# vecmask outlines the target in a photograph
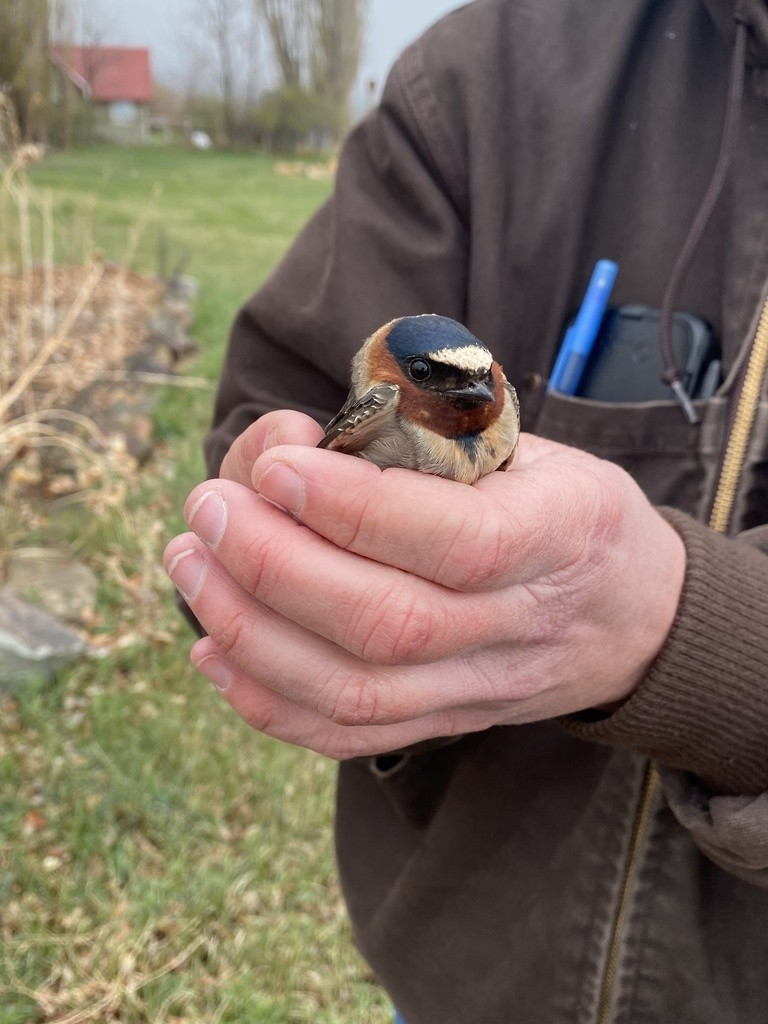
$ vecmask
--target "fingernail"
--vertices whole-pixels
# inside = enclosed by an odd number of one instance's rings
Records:
[[[284,462],[274,462],[260,478],[254,482],[261,496],[276,504],[295,515],[300,515],[305,503],[305,483],[302,477],[290,466]]]
[[[227,523],[228,512],[226,503],[218,492],[210,490],[199,497],[190,510],[187,519],[188,524],[202,541],[208,546],[215,549],[223,537]]]
[[[196,666],[214,685],[219,691],[223,692],[227,690],[231,683],[232,679],[232,673],[223,661],[217,655],[209,655],[196,665]]]
[[[262,454],[271,448],[280,444],[280,441],[277,427],[271,429],[264,439],[261,452]]]
[[[195,549],[190,548],[183,551],[173,559],[168,568],[168,575],[186,600],[191,602],[196,597],[204,581],[207,570],[204,560]]]

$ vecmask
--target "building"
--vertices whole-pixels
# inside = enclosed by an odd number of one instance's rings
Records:
[[[86,123],[89,135],[109,141],[135,144],[147,142],[150,126],[149,108],[153,98],[153,85],[149,50],[144,48],[53,45],[49,52],[55,70],[53,100],[66,122],[65,135],[71,135],[70,125]]]

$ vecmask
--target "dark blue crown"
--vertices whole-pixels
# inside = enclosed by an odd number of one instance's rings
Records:
[[[387,336],[387,345],[393,356],[400,362],[443,349],[459,348],[470,345],[486,348],[469,330],[451,318],[433,315],[405,317],[396,322]]]

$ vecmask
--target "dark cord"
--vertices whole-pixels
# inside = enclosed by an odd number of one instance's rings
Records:
[[[664,370],[663,379],[674,391],[689,422],[698,423],[698,414],[680,382],[672,346],[672,327],[676,301],[696,251],[725,183],[737,142],[743,95],[748,26],[742,18],[737,17],[736,35],[733,49],[726,111],[719,154],[710,182],[670,276],[662,303],[659,328],[659,342]]]

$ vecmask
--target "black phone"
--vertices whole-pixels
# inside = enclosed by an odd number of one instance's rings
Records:
[[[577,391],[578,396],[599,401],[626,403],[674,399],[673,391],[663,380],[664,369],[659,344],[660,310],[640,305],[626,305],[607,310]],[[673,319],[672,348],[681,383],[688,396],[694,399],[710,397],[719,383],[719,346],[711,327],[701,318],[686,312],[676,312]]]

